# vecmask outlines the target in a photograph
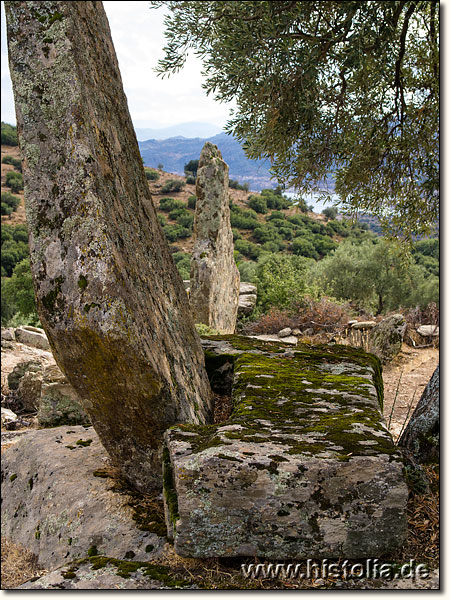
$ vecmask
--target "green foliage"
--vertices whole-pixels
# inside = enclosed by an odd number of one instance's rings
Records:
[[[237,180],[229,179],[229,187],[232,189],[247,191],[249,190],[249,185],[246,181],[242,184],[240,184]]]
[[[186,185],[184,181],[172,179],[170,179],[162,186],[161,191],[162,193],[177,192],[181,191],[185,186]]]
[[[242,209],[236,205],[232,205],[230,213],[231,226],[240,229],[249,229],[251,230],[258,226],[258,222],[256,212],[250,209],[248,210]]]
[[[1,145],[18,146],[17,132],[17,128],[2,121],[1,124]]]
[[[282,195],[282,192],[280,186],[274,190],[269,188],[261,190],[261,194],[265,198],[268,209],[286,209],[292,207],[292,201],[288,198]]]
[[[186,253],[182,252],[175,252],[172,257],[176,265],[180,275],[183,280],[187,280],[190,279],[190,255]]]
[[[194,178],[194,182],[195,184],[195,179],[197,175],[199,160],[190,160],[189,162],[184,165],[184,171],[187,176],[190,175]]]
[[[265,254],[260,257],[252,280],[258,287],[257,307],[260,314],[268,311],[270,307],[288,308],[301,303],[305,295],[314,295],[313,288],[306,283],[306,274],[311,264],[310,260],[302,257],[282,254]]]
[[[12,277],[2,279],[2,324],[8,323],[18,312],[21,317],[16,317],[16,321],[25,319],[28,324],[33,324],[39,321],[37,313],[33,285],[29,259],[25,258],[18,263],[13,270]]]
[[[196,178],[194,176],[190,176],[190,175],[186,177],[186,184],[194,185],[196,182]]]
[[[258,245],[249,241],[242,239],[236,239],[234,243],[234,248],[241,254],[254,261],[261,253],[261,247]]]
[[[311,279],[321,283],[323,290],[338,299],[351,301],[368,310],[374,311],[378,314],[395,309],[417,305],[423,306],[432,301],[439,302],[437,278],[427,277],[426,271],[419,265],[415,264],[411,257],[406,256],[402,248],[395,244],[386,240],[365,241],[358,245],[350,242],[341,243],[334,252],[315,265],[310,274]]]
[[[192,230],[194,218],[192,214],[188,209],[183,206],[182,208],[177,208],[169,212],[169,218],[176,221],[178,225]]]
[[[307,239],[303,237],[298,237],[293,240],[292,246],[293,254],[309,258],[317,259],[319,258],[319,254],[316,250],[312,242]]]
[[[189,229],[177,224],[178,225],[167,225],[163,227],[164,234],[169,242],[174,242],[178,239],[183,239],[191,236],[192,231]]]
[[[2,223],[1,228],[1,258],[2,276],[10,277],[16,265],[25,258],[28,257],[28,235],[26,225],[22,225],[12,226]]]
[[[18,172],[22,172],[22,161],[10,155],[5,155],[2,159],[2,163],[5,164],[9,164],[13,166]]]
[[[324,214],[327,218],[327,220],[335,220],[338,212],[336,207],[326,207],[326,208],[322,210],[322,214]]]
[[[160,174],[156,170],[146,167],[145,166],[144,170],[147,180],[154,181],[155,181],[159,180],[160,176]]]
[[[20,198],[8,192],[1,192],[1,215],[9,215],[16,210],[20,202]]]
[[[159,209],[166,212],[170,212],[176,209],[185,208],[185,203],[180,200],[168,197],[165,197],[160,199],[159,205]]]
[[[248,206],[253,210],[258,213],[263,214],[267,213],[268,209],[267,201],[263,196],[255,195],[250,195],[248,202]]]
[[[6,174],[5,181],[6,186],[10,187],[13,193],[17,193],[23,190],[23,178],[21,173],[15,171],[11,171]]]
[[[202,59],[206,91],[221,101],[236,101],[237,108],[226,128],[243,143],[250,159],[269,158],[278,181],[306,192],[316,189],[331,171],[335,173],[335,187],[344,208],[376,214],[384,226],[394,234],[409,236],[425,232],[434,226],[439,210],[439,4],[435,2],[388,2],[381,0],[335,2],[288,2],[178,1],[150,1],[151,7],[167,7],[165,56],[159,63],[159,74],[174,73],[183,67],[188,53],[193,51]]]
[[[197,199],[195,195],[192,195],[188,197],[188,200],[187,204],[188,208],[193,209],[195,209],[196,205]]]

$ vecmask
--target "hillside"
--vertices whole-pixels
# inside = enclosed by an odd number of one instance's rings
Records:
[[[248,182],[251,189],[258,190],[276,185],[271,179],[269,171],[269,161],[251,160],[247,158],[239,142],[224,132],[206,139],[200,138],[185,138],[180,136],[162,140],[151,139],[138,143],[145,166],[156,168],[159,164],[163,165],[164,170],[172,173],[183,174],[184,165],[191,160],[195,160],[199,158],[201,150],[205,142],[209,141],[218,146],[225,161],[229,166],[230,178],[237,180],[241,183]]]

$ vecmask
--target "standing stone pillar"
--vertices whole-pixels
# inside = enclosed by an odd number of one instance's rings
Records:
[[[203,323],[223,333],[234,333],[238,309],[240,276],[234,261],[234,249],[230,218],[228,183],[228,166],[223,160],[220,152],[214,144],[206,142],[201,152],[197,174],[196,187],[197,198],[194,225],[194,247],[191,260],[190,297],[191,309],[196,323]]]
[[[204,365],[204,358],[183,286],[158,223],[145,175],[123,88],[107,19],[101,2],[42,1],[36,2],[6,2],[10,68],[13,83],[20,147],[24,162],[25,195],[30,241],[31,264],[39,315],[58,363],[80,397],[105,448],[130,481],[143,490],[160,484],[160,446],[164,429],[177,422],[208,423],[211,410],[210,389]]]

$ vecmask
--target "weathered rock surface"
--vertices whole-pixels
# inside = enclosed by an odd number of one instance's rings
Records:
[[[356,330],[363,329],[370,329],[374,328],[377,324],[377,322],[375,321],[351,321],[350,320],[349,325],[351,324],[351,328]]]
[[[16,421],[18,417],[17,416],[13,411],[4,407],[1,407],[1,425],[3,426],[7,426],[7,425]]]
[[[273,559],[320,557],[357,558],[382,555],[402,545],[406,535],[406,507],[408,490],[403,477],[401,455],[395,446],[381,416],[382,384],[380,363],[375,357],[347,346],[299,346],[294,350],[282,345],[229,336],[227,340],[203,340],[209,365],[220,369],[228,360],[234,363],[233,409],[231,417],[222,424],[205,426],[179,425],[167,431],[164,465],[164,490],[167,525],[172,532],[176,552],[183,556],[200,557],[223,556],[258,556]]]
[[[195,323],[203,323],[222,333],[233,333],[235,329],[238,307],[240,283],[240,277],[234,259],[234,249],[230,218],[228,183],[228,167],[222,159],[221,153],[214,144],[206,141],[200,156],[196,184],[196,194],[197,198],[194,223],[194,246],[191,258],[190,292],[189,299]]]
[[[203,355],[182,283],[161,230],[151,198],[125,96],[106,16],[100,2],[47,1],[38,3],[8,2],[6,6],[10,66],[23,164],[32,269],[39,315],[56,359],[80,397],[107,451],[135,485],[143,489],[160,484],[160,450],[163,431],[174,422],[206,422],[210,417],[210,390],[203,362]]]
[[[421,463],[438,462],[440,451],[440,386],[439,365],[438,365],[424,390],[420,399],[398,443],[398,445],[407,450],[417,462]]]
[[[253,295],[257,295],[257,286],[253,284],[246,282],[242,282],[241,280],[239,291],[240,295],[246,295],[248,294]]]
[[[45,368],[42,374],[42,380],[37,417],[39,425],[43,427],[55,427],[61,425],[83,425],[90,424],[89,417],[83,409],[77,393],[69,383],[67,379],[56,365],[50,365]]]
[[[289,327],[288,327],[278,331],[278,337],[283,338],[285,338],[291,336],[292,334],[293,333],[291,328]]]
[[[1,340],[10,341],[15,341],[14,328],[2,328],[1,331]]]
[[[50,350],[50,346],[46,335],[44,330],[37,328],[29,326],[23,326],[15,329],[15,339],[19,342],[31,346],[44,350]]]
[[[248,315],[252,313],[256,305],[257,297],[255,294],[243,294],[239,296],[238,311],[238,315]]]
[[[383,363],[390,361],[400,352],[407,324],[402,314],[396,314],[384,319],[373,328],[370,333],[368,342],[369,346],[369,351],[378,356]]]
[[[438,337],[439,335],[439,326],[431,325],[420,325],[422,326],[418,327],[416,331],[423,337]]]
[[[23,434],[13,446],[2,452],[2,535],[28,548],[38,557],[39,563],[50,569],[60,566],[74,558],[84,558],[95,547],[99,553],[122,560],[128,552],[134,553],[134,560],[150,560],[166,541],[163,536],[143,529],[132,507],[133,497],[126,493],[115,493],[113,480],[104,478],[103,471],[107,462],[107,455],[92,427],[77,426],[69,429],[65,427],[33,431]]]
[[[279,335],[273,334],[274,335],[268,334],[259,334],[261,335],[249,336],[250,338],[265,341],[281,342],[294,345],[298,344],[298,337],[291,335],[281,338],[277,336]]]

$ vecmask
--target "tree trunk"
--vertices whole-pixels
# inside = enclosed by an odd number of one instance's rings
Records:
[[[426,387],[411,417],[409,422],[398,443],[398,445],[407,450],[417,462],[422,463],[439,461],[439,364]]]

